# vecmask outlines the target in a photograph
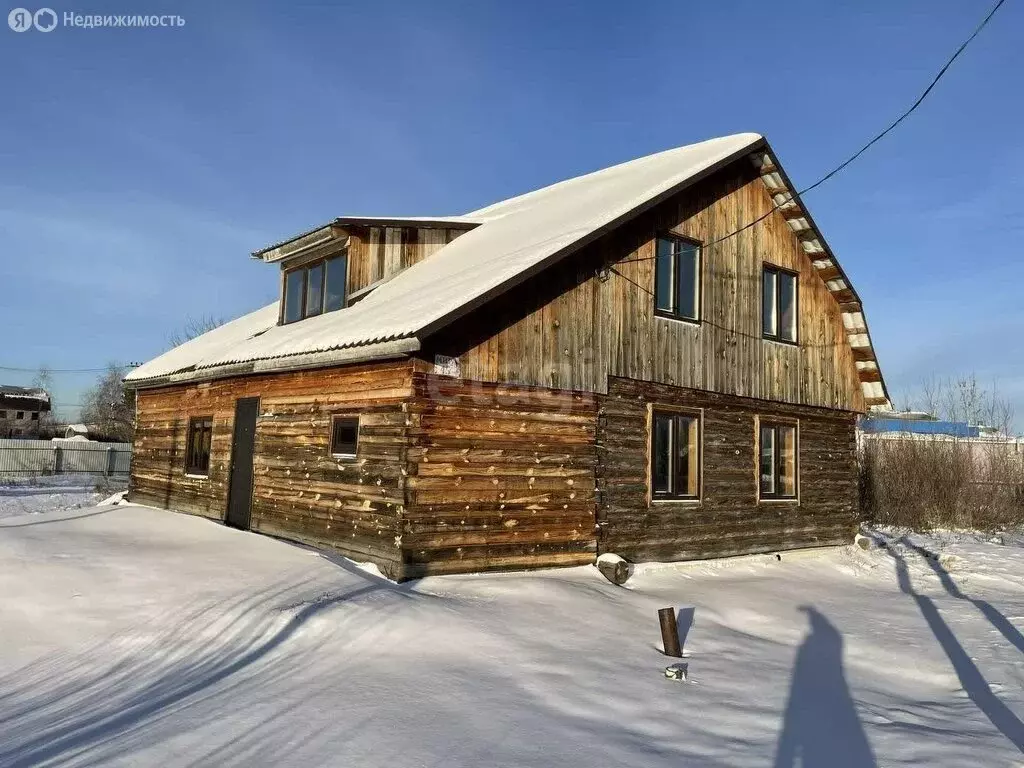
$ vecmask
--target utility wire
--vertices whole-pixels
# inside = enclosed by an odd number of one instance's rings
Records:
[[[110,366],[105,366],[100,368],[66,369],[59,369],[45,368],[50,374],[76,373],[87,373],[104,372],[110,370]],[[0,366],[0,371],[22,372],[29,373],[38,373],[43,366],[32,368],[11,367],[7,366]],[[131,362],[117,365],[114,367],[125,368],[136,367],[142,363]]]
[[[753,339],[760,341],[764,339],[763,335],[750,333],[715,322],[702,316],[698,322],[702,325],[709,325],[733,335]],[[806,348],[827,349],[847,346],[848,342],[845,339],[841,342],[814,343],[802,342],[800,346]],[[653,297],[655,294],[647,288],[624,274],[618,271],[612,266],[607,269],[614,273],[645,293]]]
[[[893,130],[918,108],[955,61],[984,28],[1006,0],[998,0],[993,7],[971,34],[955,51],[912,105],[907,109],[888,126],[849,157],[816,181],[782,202],[776,204],[764,214],[736,230],[708,243],[702,244],[702,249],[718,244],[747,230],[764,220],[792,199],[799,197],[817,188],[849,166],[872,146]],[[655,256],[624,260],[616,263],[620,264],[653,260],[658,258],[657,253]]]
[[[958,47],[915,101],[887,127],[871,139],[850,156],[815,182],[797,192],[792,198],[799,197],[817,188],[835,176],[855,161],[871,147],[892,131],[914,112],[919,107],[966,48],[988,24],[997,11],[1001,8],[1006,0],[998,0],[995,4],[966,40]],[[790,199],[777,203],[764,214],[735,230],[700,246],[702,250],[725,241],[753,227],[770,216]],[[49,369],[51,373],[94,373],[109,370],[108,366],[103,368],[71,369]],[[610,266],[609,271],[621,277],[652,296],[653,292]],[[37,372],[40,368],[23,368],[0,366],[0,371],[25,372]],[[623,260],[615,265],[655,260],[659,257],[655,256]],[[138,364],[131,363],[121,367],[133,367]]]

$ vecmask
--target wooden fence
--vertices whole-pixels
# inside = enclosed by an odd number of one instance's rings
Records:
[[[109,443],[61,440],[0,439],[0,481],[44,475],[79,474],[126,477],[129,473],[132,450],[131,443]]]

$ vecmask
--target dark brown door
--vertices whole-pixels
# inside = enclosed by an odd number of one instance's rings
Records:
[[[253,483],[253,466],[255,433],[260,401],[258,397],[237,399],[236,406],[230,473],[228,504],[226,519],[227,525],[245,530],[250,529],[251,506]]]

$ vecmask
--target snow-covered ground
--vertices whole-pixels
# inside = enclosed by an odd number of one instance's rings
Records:
[[[0,519],[16,515],[35,514],[94,506],[107,498],[116,490],[126,486],[125,481],[109,480],[88,475],[70,475],[48,476],[17,481],[0,478]]]
[[[7,517],[0,521],[0,765],[321,766],[857,766],[1008,766],[1024,764],[1024,638],[1024,547],[1012,538],[999,543],[966,536],[922,537],[867,552],[852,547],[819,553],[678,566],[641,566],[623,590],[589,567],[521,574],[438,577],[397,586],[338,558],[187,516],[127,505]],[[669,605],[683,610],[689,682],[666,680],[656,610]]]

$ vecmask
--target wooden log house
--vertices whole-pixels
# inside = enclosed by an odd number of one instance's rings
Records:
[[[756,134],[738,134],[663,152],[559,183],[461,216],[409,218],[343,217],[252,255],[281,271],[281,300],[164,353],[127,376],[139,398],[129,500],[222,520],[230,525],[327,548],[376,565],[395,580],[455,572],[585,564],[607,551],[635,561],[701,558],[851,542],[857,508],[854,428],[859,413],[890,408],[859,298],[766,141]]]

